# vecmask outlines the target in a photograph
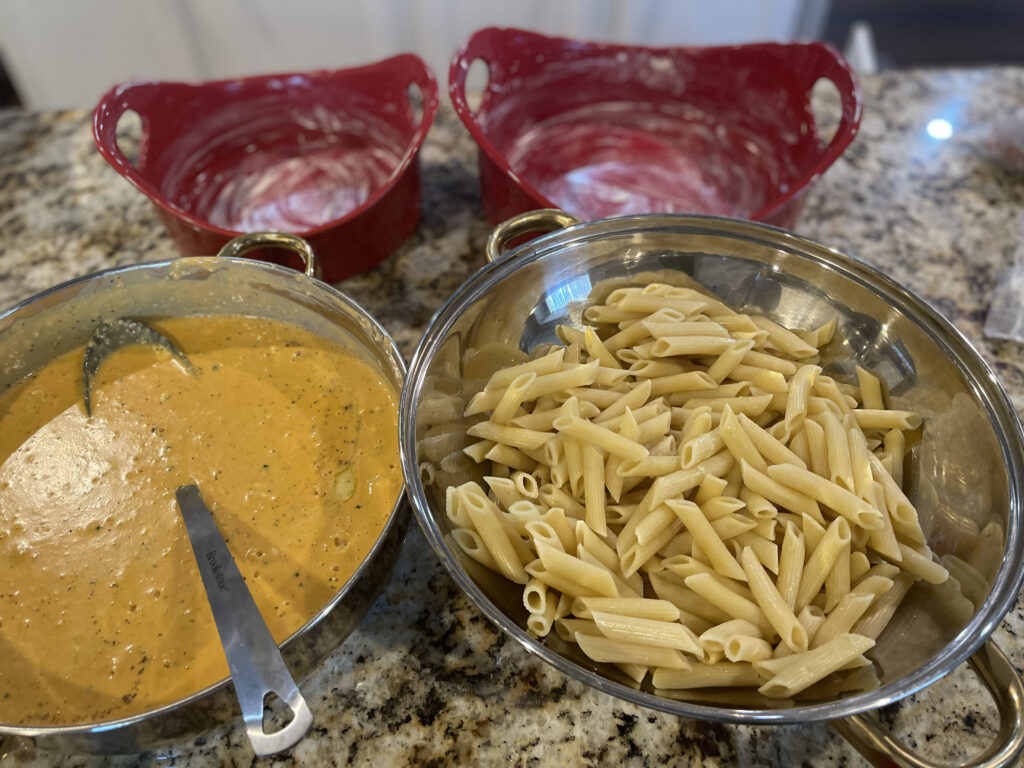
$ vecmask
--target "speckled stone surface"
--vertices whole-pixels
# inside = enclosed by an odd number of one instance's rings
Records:
[[[265,765],[507,765],[858,766],[866,763],[825,725],[779,728],[729,727],[680,719],[623,703],[565,678],[501,635],[458,591],[412,525],[391,583],[357,631],[302,686],[317,723],[297,749]],[[1024,411],[1024,353],[1018,344],[986,342],[980,333],[993,288],[1019,243],[1018,216],[1024,205],[1024,178],[988,160],[961,127],[982,128],[1024,101],[1024,69],[898,73],[864,79],[866,110],[859,137],[813,192],[797,231],[876,265],[929,300],[969,338],[996,369],[1018,409]],[[106,267],[175,256],[149,202],[108,168],[93,148],[87,114],[0,111],[0,305],[7,306],[64,279]],[[422,152],[425,205],[419,229],[398,252],[374,270],[341,286],[377,316],[409,356],[427,321],[446,297],[484,262],[483,245],[489,229],[479,205],[474,146],[450,111],[443,110]],[[929,759],[954,762],[980,751],[995,732],[997,720],[988,696],[970,673],[961,668],[927,690],[883,711],[882,721]],[[230,725],[158,753],[116,759],[117,765],[250,765],[254,758],[239,724]],[[1024,668],[1024,612],[1012,609],[995,636],[1019,670]],[[4,765],[102,765],[99,758],[56,756],[17,746],[0,759]],[[957,131],[949,142],[930,140],[924,126],[934,117],[948,118]]]

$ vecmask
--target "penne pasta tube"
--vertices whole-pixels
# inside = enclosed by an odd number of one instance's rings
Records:
[[[849,545],[851,536],[850,527],[845,518],[840,517],[835,519],[827,528],[824,536],[808,560],[802,574],[800,586],[794,608],[797,612],[810,603],[822,587],[829,572],[839,557],[843,548]]]
[[[860,429],[854,427],[847,430],[847,436],[854,487],[853,489],[857,496],[871,503],[875,502],[874,482],[869,457],[869,450],[863,434]]]
[[[583,596],[592,595],[610,597],[618,596],[612,573],[603,567],[594,565],[540,542],[535,542],[538,557],[546,572],[555,576],[584,586],[588,591]],[[543,576],[537,576],[543,580]]]
[[[873,639],[853,634],[844,634],[814,649],[786,658],[791,662],[758,689],[763,695],[775,698],[783,698],[792,696],[856,659],[875,645]]]
[[[804,537],[802,531],[795,525],[789,522],[786,526],[786,530],[782,543],[779,560],[779,568],[776,586],[786,605],[792,611],[795,607],[799,586],[805,563],[804,548]]]
[[[522,374],[514,379],[505,390],[500,401],[495,407],[491,416],[491,422],[501,425],[505,425],[515,416],[523,402],[526,390],[536,377],[536,373],[531,372]]]
[[[595,419],[595,423],[602,423],[623,415],[627,408],[635,411],[646,404],[651,395],[651,382],[649,379],[642,382],[620,397],[611,405],[602,411],[599,418]]]
[[[807,440],[810,457],[808,468],[818,476],[827,478],[829,476],[828,451],[825,440],[824,429],[817,422],[810,420],[804,420],[802,431]]]
[[[626,295],[617,301],[613,301],[610,295],[608,302],[621,310],[632,312],[654,313],[662,309],[674,309],[684,317],[689,317],[697,314],[708,308],[708,300],[700,299],[687,299],[675,297],[647,295]]]
[[[471,558],[492,571],[500,573],[500,569],[476,531],[470,528],[455,528],[449,535],[456,545]]]
[[[850,591],[850,568],[851,542],[846,542],[841,548],[837,557],[825,580],[825,592],[826,598],[824,610],[827,615],[835,608],[845,594]]]
[[[541,543],[561,551],[565,551],[561,540],[550,525],[540,520],[534,520],[525,525],[528,534],[535,545]]]
[[[724,489],[728,482],[722,478],[711,476],[706,476],[699,486],[696,494],[693,499],[697,504],[702,506],[721,496]]]
[[[784,375],[779,372],[744,364],[740,364],[732,369],[727,378],[740,382],[746,382],[766,392],[784,394],[788,392],[789,385]]]
[[[875,375],[858,365],[856,371],[861,398],[862,407],[866,409],[879,410],[884,409],[884,402],[880,380]]]
[[[673,621],[663,621],[607,612],[592,610],[593,620],[603,634],[609,639],[621,642],[663,648],[671,648],[694,656],[700,659],[704,659],[704,651],[696,635],[685,626]]]
[[[560,487],[549,484],[542,484],[539,489],[539,500],[548,507],[557,507],[563,509],[567,516],[578,519],[582,519],[585,513],[585,508],[575,498]]]
[[[709,405],[691,410],[681,424],[680,442],[683,445],[711,431],[714,427],[712,414]],[[672,413],[675,420],[677,410],[673,409]]]
[[[707,376],[715,382],[720,383],[730,375],[737,366],[741,364],[746,354],[754,348],[754,340],[746,340],[737,343],[719,355],[713,364],[707,369]]]
[[[614,572],[618,567],[618,556],[603,538],[599,536],[581,520],[577,520],[575,524],[575,536],[578,546],[582,546],[610,572]]]
[[[700,493],[694,501],[700,506],[705,517],[709,522],[713,523],[717,520],[728,516],[744,507],[743,501],[733,497],[723,496],[717,496],[702,503],[698,500]],[[716,480],[721,480],[721,478],[713,478]]]
[[[779,571],[779,548],[775,543],[758,535],[753,531],[741,533],[734,538],[735,544],[740,547],[752,549],[755,555],[764,568],[777,575]]]
[[[670,396],[669,403],[674,406],[684,403],[689,408],[698,408],[702,406],[709,406],[714,413],[721,413],[727,405],[735,414],[744,413],[753,417],[762,413],[771,405],[772,395],[761,395],[726,397],[713,398]]]
[[[623,349],[644,341],[651,337],[648,331],[640,321],[626,327],[604,340],[604,345],[607,350],[614,354]],[[588,309],[596,309],[596,307],[589,307]]]
[[[641,322],[653,338],[658,339],[665,337],[684,336],[704,336],[729,337],[729,331],[718,323],[705,321],[690,321],[680,320],[670,321],[659,318],[657,313]]]
[[[907,573],[932,584],[942,584],[948,579],[949,573],[943,565],[932,559],[930,549],[927,555],[920,552],[901,542],[899,546],[902,557],[900,567]]]
[[[853,524],[869,530],[882,528],[882,513],[869,504],[852,493],[807,470],[791,465],[774,465],[768,468],[769,477],[822,503],[849,520]]]
[[[744,357],[743,364],[750,366],[778,372],[786,376],[793,376],[797,371],[797,366],[794,362],[786,360],[777,356],[753,350]],[[792,387],[792,381],[789,386]]]
[[[811,461],[810,450],[806,434],[804,430],[800,430],[789,440],[789,447],[793,453],[800,458],[806,468],[811,467]]]
[[[914,430],[921,426],[922,420],[918,414],[909,411],[872,409],[861,408],[853,411],[854,418],[860,428],[866,430],[872,429],[883,430],[899,429],[904,430]]]
[[[651,585],[658,598],[666,600],[677,606],[683,614],[693,615],[713,625],[719,624],[731,620],[733,617],[686,586],[682,580],[665,572],[649,574]]]
[[[724,450],[689,469],[683,469],[668,475],[657,478],[652,485],[649,494],[649,505],[652,509],[670,498],[676,498],[700,485],[704,478],[710,475],[721,477],[725,475],[734,462],[731,454]]]
[[[826,444],[828,453],[829,479],[835,484],[847,491],[851,492],[855,490],[849,443],[849,436],[837,417],[832,412],[824,412],[818,419],[824,430]]]
[[[751,321],[760,329],[766,331],[773,345],[790,356],[796,358],[804,358],[813,356],[817,354],[817,348],[806,342],[794,333],[784,328],[777,323],[763,316],[750,316]]]
[[[527,619],[527,631],[532,635],[539,638],[543,638],[549,634],[553,625],[557,608],[557,602],[549,599],[543,611],[535,612],[531,611]]]
[[[761,629],[756,625],[741,619],[732,619],[707,629],[698,637],[706,653],[710,655],[724,655],[725,644],[732,636],[741,635],[762,639]]]
[[[542,357],[496,371],[490,378],[485,386],[485,390],[503,390],[516,378],[527,373],[532,373],[540,375],[560,370],[565,351],[565,347],[555,347],[552,351]]]
[[[771,580],[751,547],[745,547],[740,556],[740,563],[747,577],[747,581],[756,603],[773,629],[779,634],[781,641],[794,651],[805,651],[808,647],[808,638],[806,632],[776,586]]]
[[[488,452],[496,445],[493,441],[484,440],[463,448],[463,453],[477,463],[480,463],[484,461]]]
[[[646,598],[613,598],[587,597],[573,600],[572,613],[581,618],[591,618],[588,614],[595,611],[663,622],[673,622],[679,620],[680,612],[676,606],[665,600]]]
[[[767,464],[747,434],[740,425],[739,420],[727,404],[722,411],[722,418],[717,431],[725,445],[736,461],[741,464],[745,462],[756,469],[763,472],[767,469]]]
[[[462,493],[461,503],[468,513],[481,540],[501,572],[505,577],[518,584],[527,584],[528,578],[523,566],[523,562],[513,541],[523,546],[522,542],[514,532],[510,535],[503,525],[500,518],[502,514],[483,494],[480,490],[476,488],[476,493]]]
[[[673,690],[680,690],[709,687],[745,687],[758,685],[761,681],[760,676],[749,663],[720,662],[716,664],[696,664],[686,670],[656,668],[652,674],[652,684],[656,689]]]
[[[607,531],[605,504],[604,460],[600,449],[594,445],[587,443],[582,448],[585,519],[588,526],[598,534],[603,536]]]
[[[604,427],[592,423],[575,416],[565,415],[555,420],[553,425],[556,430],[614,455],[620,456],[624,459],[632,461],[638,461],[646,457],[649,453],[647,448],[640,444]]]
[[[741,635],[735,635],[727,640],[724,649],[725,657],[731,662],[754,662],[772,658],[772,647],[768,642],[760,638]]]
[[[790,463],[803,468],[807,467],[806,463],[795,453],[765,430],[756,424],[745,414],[741,414],[738,418],[739,423],[757,451],[769,464]]]
[[[689,669],[690,665],[680,651],[674,649],[657,647],[635,643],[627,643],[602,636],[595,636],[576,631],[574,639],[584,653],[594,661],[606,663],[627,664],[635,664],[668,668],[680,670]]]
[[[877,638],[888,624],[896,610],[914,583],[914,578],[907,574],[899,574],[894,579],[894,585],[889,591],[877,598],[867,611],[854,625],[853,632],[872,638]]]
[[[485,458],[507,467],[511,470],[518,470],[531,472],[537,467],[537,462],[533,460],[515,448],[506,444],[494,443],[486,453]],[[498,476],[498,472],[492,467],[491,476]]]
[[[817,502],[806,494],[785,485],[752,467],[748,462],[740,461],[743,484],[753,492],[762,496],[781,507],[798,514],[805,514],[824,524],[825,522]]]
[[[682,469],[689,469],[720,452],[725,445],[720,428],[716,428],[692,438],[682,446],[679,463]]]
[[[606,347],[592,327],[585,327],[584,333],[583,345],[591,359],[596,359],[600,361],[601,366],[613,369],[621,369],[621,366],[610,351]]]
[[[785,401],[783,425],[786,438],[793,435],[802,426],[807,414],[811,389],[815,380],[822,370],[819,366],[805,365],[795,371],[789,382],[789,388]]]
[[[902,561],[902,556],[890,516],[887,511],[882,517],[882,527],[870,532],[868,540],[870,545],[874,550],[888,559],[898,562]],[[873,481],[872,486],[876,507],[886,510],[884,491],[880,483]]]
[[[515,483],[511,478],[504,478],[489,476],[485,476],[484,480],[487,485],[501,506],[507,510],[516,502],[524,499],[523,495],[517,489]],[[539,510],[536,515],[539,517]]]
[[[846,594],[826,617],[815,636],[813,646],[816,647],[824,644],[843,634],[849,633],[854,625],[868,609],[875,599],[876,595],[868,593],[855,591]]]
[[[851,553],[851,562],[850,566],[851,580],[856,583],[870,570],[871,565],[866,554],[860,551],[855,551]]]
[[[706,573],[699,573],[688,577],[684,581],[686,586],[734,618],[742,619],[758,627],[763,636],[771,636],[774,630],[756,603],[745,599],[737,595],[724,586],[713,575]]]
[[[624,577],[619,568],[612,568],[609,572],[615,585],[619,597],[632,598],[642,597],[643,582],[639,574],[634,574],[629,577]],[[577,557],[583,562],[596,567],[604,569],[605,565],[601,560],[592,554],[582,545],[578,545],[576,549]]]
[[[684,524],[694,540],[708,557],[716,571],[728,577],[743,581],[745,577],[743,571],[723,543],[722,539],[713,526],[704,516],[700,508],[692,502],[671,499],[665,502]]]
[[[906,440],[903,431],[898,429],[892,429],[885,433],[883,444],[885,452],[890,456],[891,462],[891,467],[889,473],[897,487],[902,487],[903,473],[903,467],[906,449]]]

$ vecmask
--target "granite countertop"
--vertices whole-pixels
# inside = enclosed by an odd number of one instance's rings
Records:
[[[263,764],[445,765],[501,763],[515,765],[681,765],[860,766],[866,762],[824,724],[793,727],[733,727],[681,719],[627,704],[568,679],[501,635],[460,593],[413,524],[388,587],[356,632],[301,686],[317,721],[308,737],[291,752]],[[915,71],[863,78],[866,112],[858,138],[812,193],[797,232],[871,262],[927,299],[969,338],[998,373],[1019,411],[1024,410],[1024,354],[1017,344],[985,341],[981,332],[991,293],[1023,236],[1017,219],[1024,205],[1024,178],[985,158],[969,132],[990,124],[1024,99],[1024,68],[968,71]],[[0,110],[0,306],[7,306],[60,281],[106,267],[176,256],[149,202],[107,166],[94,149],[87,113],[30,113]],[[459,284],[484,264],[483,247],[489,228],[480,208],[474,146],[451,111],[443,109],[422,150],[424,205],[420,228],[394,255],[372,271],[340,285],[377,316],[409,356],[431,315]],[[894,732],[932,760],[954,761],[979,752],[995,734],[998,720],[987,694],[965,667],[928,689],[886,709],[881,718]],[[116,759],[117,765],[249,765],[254,757],[238,722],[160,752]],[[1024,669],[1024,612],[1016,605],[994,635],[1018,669]],[[107,765],[99,758],[54,756],[22,746],[0,758],[4,765]],[[956,131],[948,142],[930,139],[924,128],[933,117],[949,119]]]

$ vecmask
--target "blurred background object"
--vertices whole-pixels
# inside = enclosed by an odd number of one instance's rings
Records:
[[[0,71],[0,105],[20,103],[33,110],[92,107],[111,84],[131,79],[208,80],[264,73],[347,67],[408,51],[422,56],[443,84],[453,52],[475,30],[489,26],[513,26],[573,38],[653,45],[708,45],[773,40],[822,39],[848,54],[862,73],[876,68],[1024,62],[1024,0],[718,0],[714,3],[684,3],[673,0],[292,0],[286,3],[275,0],[154,0],[145,3],[134,0],[0,0]]]
[[[0,54],[22,103],[30,109],[91,107],[113,83],[132,79],[207,80],[254,74],[352,66],[407,51],[421,55],[444,85],[452,54],[473,31],[488,26],[512,26],[583,39],[663,45],[689,44],[706,45],[763,40],[787,40],[819,37],[824,26],[828,0],[720,0],[714,3],[681,3],[670,0],[353,0],[217,0],[157,0],[141,3],[136,0],[48,0],[42,3],[19,0],[0,0]]]

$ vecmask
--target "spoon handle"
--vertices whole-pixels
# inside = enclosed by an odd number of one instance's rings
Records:
[[[271,755],[290,748],[302,739],[312,724],[312,715],[254,601],[213,517],[194,484],[177,488],[176,495],[221,641],[246,726],[247,735],[257,756]],[[292,710],[293,719],[277,732],[267,733],[263,726],[265,696],[272,691]]]

